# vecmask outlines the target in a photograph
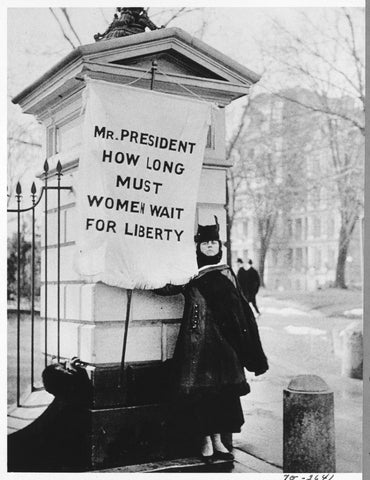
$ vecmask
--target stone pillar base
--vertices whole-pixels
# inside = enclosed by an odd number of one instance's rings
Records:
[[[187,435],[178,435],[176,420],[171,412],[168,388],[169,369],[171,360],[163,362],[131,362],[125,365],[124,377],[121,377],[120,364],[113,364],[93,366],[88,366],[87,370],[93,387],[93,392],[86,436],[87,449],[86,470],[92,470],[139,463],[145,463],[184,456],[195,455],[198,444],[197,440]]]

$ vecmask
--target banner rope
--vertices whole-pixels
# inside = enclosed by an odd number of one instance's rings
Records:
[[[162,74],[170,80],[172,81],[185,90],[190,93],[195,97],[196,97],[204,102],[210,103],[208,102],[210,101],[197,94],[187,87],[179,82],[176,81],[171,78],[163,71],[159,69],[156,71]]]
[[[125,85],[131,85],[135,83],[141,79],[144,78],[145,75],[150,72],[152,67],[149,68],[149,69],[142,74],[143,75],[139,77],[128,83],[122,84]]]
[[[196,98],[202,101],[202,102],[206,102],[209,103],[209,100],[206,99],[196,93],[181,83],[175,80],[170,77],[163,71],[159,69],[158,68],[157,72],[162,74],[168,79],[173,82]],[[145,77],[145,75],[151,72],[152,66],[146,70],[141,76],[136,78],[132,81],[127,83],[121,84],[125,86],[132,85]]]

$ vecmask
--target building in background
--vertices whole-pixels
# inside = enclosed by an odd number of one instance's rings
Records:
[[[265,286],[270,289],[291,290],[314,290],[335,284],[340,235],[342,226],[341,215],[361,215],[361,209],[355,202],[357,196],[361,201],[362,189],[361,173],[363,153],[360,147],[358,157],[339,170],[344,180],[338,180],[338,169],[333,168],[333,142],[329,142],[325,129],[324,118],[316,112],[311,112],[283,98],[270,95],[259,95],[253,101],[239,160],[240,188],[235,191],[235,211],[231,236],[233,267],[238,257],[246,262],[251,258],[256,266],[262,272]],[[362,287],[362,264],[361,221],[356,221],[350,239],[345,262],[345,279],[348,287]],[[340,138],[334,146],[344,158],[346,145],[352,147],[347,138]],[[295,95],[301,101],[304,96],[311,95],[307,90],[296,90]],[[264,238],[267,225],[272,225],[270,237]],[[348,201],[343,201],[341,194],[348,195]],[[350,187],[354,192],[348,193]]]

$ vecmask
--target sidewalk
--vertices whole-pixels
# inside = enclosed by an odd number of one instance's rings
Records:
[[[281,473],[281,469],[273,466],[238,449],[234,448],[233,452],[235,459],[232,463],[218,460],[211,464],[207,465],[196,457],[167,460],[143,464],[125,466],[102,470],[97,471],[100,473],[199,473],[197,472],[207,473]]]
[[[281,469],[245,452],[242,448],[234,448],[233,453],[235,458],[234,462],[227,462],[218,460],[211,464],[207,465],[197,457],[183,458],[168,460],[163,460],[144,464],[130,465],[100,470],[90,472],[107,473],[177,473],[184,472],[188,473],[203,472],[208,473],[212,472],[217,473],[280,473]],[[8,435],[25,427],[41,415],[53,398],[54,397],[43,390],[38,392],[34,392],[22,401],[23,407],[14,407],[9,409],[8,414]]]
[[[240,434],[234,435],[234,446],[275,466],[282,467],[283,431],[283,391],[288,385],[291,379],[300,374],[314,374],[320,376],[334,392],[334,398],[336,442],[336,455],[337,473],[355,473],[361,471],[362,441],[362,381],[341,376],[341,359],[334,354],[332,329],[343,328],[354,319],[329,318],[318,311],[308,312],[291,302],[263,297],[260,301],[263,313],[258,320],[262,341],[269,360],[270,370],[259,378],[248,373],[248,381],[251,386],[251,393],[242,399],[245,423]],[[279,310],[284,315],[279,315]]]

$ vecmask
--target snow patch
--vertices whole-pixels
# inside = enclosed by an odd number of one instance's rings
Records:
[[[263,309],[263,313],[270,313],[282,316],[312,316],[312,314],[295,308],[289,307],[281,308],[267,307]]]
[[[343,313],[346,316],[355,316],[362,317],[363,315],[363,308],[355,308],[357,309],[348,310]]]
[[[314,328],[305,326],[296,326],[290,325],[283,328],[290,334],[297,335],[313,335],[317,336],[322,335],[326,335],[326,331],[324,330]]]

